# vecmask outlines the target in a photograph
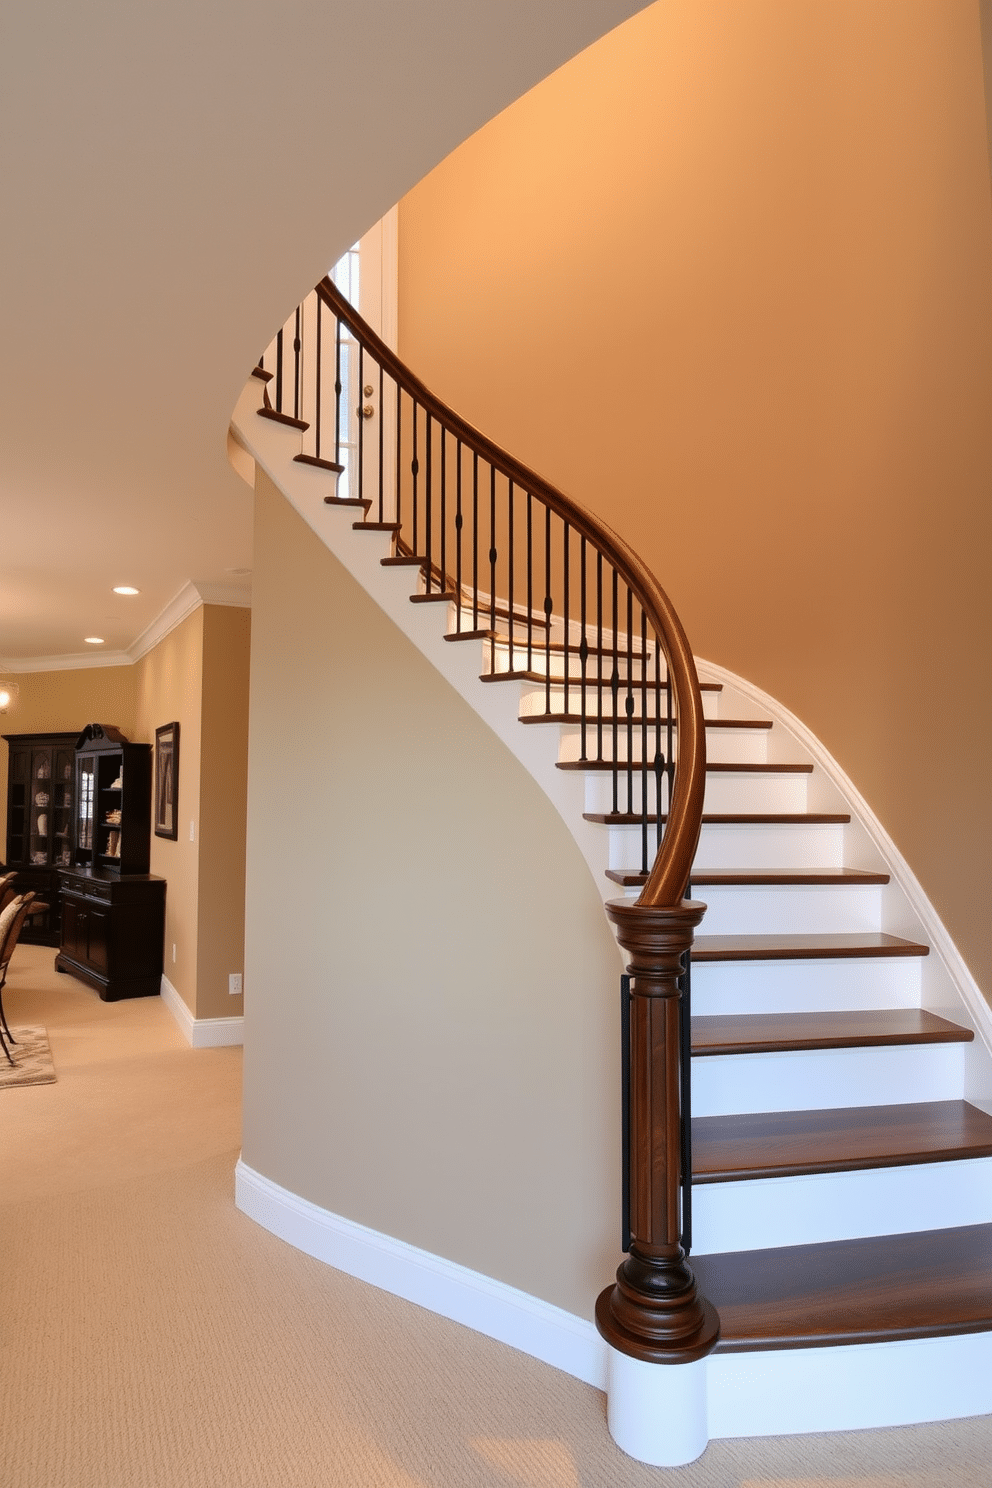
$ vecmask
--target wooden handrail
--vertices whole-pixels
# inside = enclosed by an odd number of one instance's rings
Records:
[[[625,1233],[629,1255],[596,1304],[597,1327],[611,1346],[642,1361],[688,1363],[708,1353],[720,1334],[718,1317],[697,1291],[686,1257],[690,1188],[686,978],[689,949],[704,906],[684,900],[702,820],[706,759],[701,693],[689,642],[668,596],[642,559],[608,525],[494,443],[424,386],[325,277],[273,343],[275,381],[266,383],[264,415],[299,431],[306,448],[295,458],[340,476],[334,500],[363,508],[361,526],[392,533],[393,555],[383,561],[420,570],[415,602],[452,604],[457,620],[447,639],[477,639],[489,650],[487,681],[524,679],[544,685],[546,720],[579,718],[580,762],[613,763],[614,815],[640,824],[643,889],[637,901],[609,901],[606,911],[630,960],[624,1008]],[[387,380],[395,399],[395,451],[386,445]],[[387,491],[385,468],[395,453],[395,490]]]
[[[507,478],[536,496],[593,544],[624,578],[663,640],[679,722],[679,756],[666,829],[647,880],[636,903],[654,907],[679,905],[684,896],[699,838],[705,780],[705,734],[701,695],[691,648],[682,625],[668,595],[644,561],[607,524],[500,447],[450,407],[421,382],[354,309],[327,276],[316,287],[317,295],[399,386],[447,430]]]

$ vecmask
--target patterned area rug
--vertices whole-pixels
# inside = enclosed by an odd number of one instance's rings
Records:
[[[11,1030],[16,1043],[9,1046],[14,1063],[12,1068],[0,1049],[0,1088],[48,1083],[54,1083],[57,1079],[45,1027],[40,1026],[15,1027]]]

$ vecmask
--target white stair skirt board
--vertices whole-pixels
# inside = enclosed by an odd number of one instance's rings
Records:
[[[593,1324],[506,1284],[320,1208],[272,1182],[239,1160],[235,1177],[236,1206],[256,1222],[305,1253],[359,1279],[517,1349],[601,1390],[606,1386],[606,1347]]]
[[[239,1046],[244,1044],[244,1016],[209,1019],[196,1019],[179,993],[163,973],[160,996],[190,1045],[195,1048]]]

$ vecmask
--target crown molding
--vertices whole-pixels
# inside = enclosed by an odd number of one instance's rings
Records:
[[[11,674],[114,667],[132,665],[148,653],[200,606],[206,604],[251,609],[251,584],[235,586],[188,581],[126,650],[78,653],[51,656],[16,658],[0,658],[0,672]]]

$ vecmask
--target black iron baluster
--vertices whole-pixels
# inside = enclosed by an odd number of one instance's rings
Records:
[[[611,597],[612,601],[611,618],[612,649],[611,692],[611,714],[612,758],[615,763],[618,759],[619,747],[619,703],[620,681],[619,667],[620,651],[618,592],[618,570],[611,565]],[[619,771],[615,768],[612,772],[613,780],[613,813],[619,812]],[[628,790],[627,813],[631,813],[632,805]]]
[[[433,492],[432,484],[433,468],[433,420],[430,411],[425,411],[425,487],[424,491],[425,511],[425,544],[427,561],[425,567],[425,593],[431,593],[433,585],[433,563],[432,520]]]
[[[440,529],[440,591],[445,591],[448,583],[447,568],[447,553],[446,450],[447,431],[440,425],[440,482],[439,497],[440,509],[439,513]]]
[[[364,479],[364,428],[365,424],[364,407],[364,345],[359,341],[358,368],[358,406],[356,411],[358,424],[358,447],[357,452],[358,474],[357,493],[352,492],[348,494],[356,494],[359,500],[363,499]]]
[[[526,537],[527,553],[526,558],[527,574],[526,593],[527,615],[527,670],[532,673],[534,669],[533,654],[533,495],[528,491],[526,513]]]
[[[411,490],[412,512],[412,553],[419,556],[418,538],[419,534],[419,500],[418,481],[419,473],[418,444],[418,405],[416,399],[412,399],[412,431],[411,438],[412,452],[411,465],[412,485]]]
[[[498,553],[496,534],[496,467],[490,463],[490,546],[489,551],[490,573],[490,627],[495,635],[496,629],[496,568]],[[495,639],[492,643],[495,651]]]
[[[315,452],[317,459],[321,459],[321,429],[322,409],[321,404],[322,372],[322,321],[323,301],[319,293],[316,297],[316,351],[315,374]]]
[[[680,980],[681,991],[680,1006],[680,1133],[682,1208],[681,1244],[686,1255],[690,1254],[692,1242],[692,1153],[691,1130],[691,948],[685,951],[682,960],[683,971]],[[692,899],[691,881],[686,888],[685,899]]]
[[[402,523],[402,501],[401,497],[402,487],[402,390],[398,381],[396,385],[396,451],[395,474],[395,515],[394,520],[398,523],[397,534],[398,539]]]
[[[545,587],[544,610],[546,622],[545,652],[546,658],[546,673],[545,690],[546,714],[551,714],[551,674],[552,670],[551,655],[552,618],[553,610],[551,568],[551,508],[545,505]]]
[[[603,555],[597,550],[596,599],[597,614],[596,621],[597,670],[597,696],[598,702],[597,723],[596,758],[603,758],[603,690],[604,686],[603,663]]]
[[[570,645],[569,641],[570,619],[569,568],[570,528],[568,520],[563,520],[562,531],[563,553],[563,583],[562,604],[564,616],[563,654],[564,662],[563,712],[567,715],[569,711],[570,665]]]
[[[341,464],[341,403],[342,387],[341,364],[342,334],[342,321],[337,317],[335,335],[335,461]]]
[[[298,306],[295,313],[295,323],[293,347],[294,351],[294,418],[301,419],[301,353],[302,348],[301,327],[301,315],[302,307]]]
[[[631,1241],[630,1214],[630,1000],[631,975],[625,974],[620,977],[621,991],[621,1138],[622,1144],[621,1245],[622,1253],[629,1253]]]
[[[280,327],[276,339],[276,411],[280,413],[283,411],[283,375],[284,353],[284,330]]]
[[[462,441],[459,437],[456,441],[457,466],[456,471],[456,511],[455,520],[456,542],[456,586],[457,630],[462,631],[462,613],[463,595],[462,591],[463,521],[462,509],[463,453]]]
[[[588,718],[586,660],[588,652],[587,640],[587,539],[583,533],[580,540],[580,626],[579,649],[580,673],[580,757],[583,761],[587,759],[587,736]]]
[[[473,451],[473,534],[472,538],[473,548],[472,560],[473,580],[473,629],[479,629],[479,457],[477,451]],[[490,673],[496,673],[496,663],[495,646],[490,644]]]
[[[384,375],[383,369],[380,364],[378,380],[378,509],[377,521],[382,524],[385,520],[384,509],[384,426],[385,422]]]
[[[509,639],[508,666],[511,673],[514,669],[514,510],[515,488],[513,480],[509,478],[508,483],[508,632]]]
[[[649,749],[648,745],[649,729],[647,718],[648,699],[647,688],[647,679],[648,671],[646,662],[642,664],[641,685],[641,769],[642,785],[641,842],[642,851],[641,870],[645,875],[649,872],[648,850],[650,803]],[[647,634],[647,617],[641,606],[640,649],[646,659],[649,653]]]

